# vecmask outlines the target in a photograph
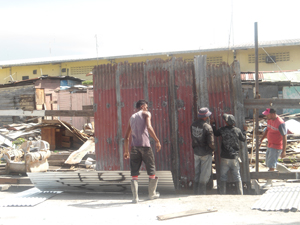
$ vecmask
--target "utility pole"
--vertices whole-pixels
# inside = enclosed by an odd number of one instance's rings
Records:
[[[259,91],[259,87],[258,64],[258,35],[257,22],[254,23],[255,37],[255,99],[259,99],[260,98]],[[258,119],[259,109],[256,109],[254,110],[255,114],[255,131],[256,149],[256,172],[259,172],[259,137],[258,133],[259,123]]]

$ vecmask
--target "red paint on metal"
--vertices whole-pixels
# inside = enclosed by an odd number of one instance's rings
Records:
[[[169,75],[167,61],[159,60],[154,60],[144,63],[143,62],[130,64],[126,62],[116,65],[101,65],[94,69],[94,101],[97,106],[97,112],[95,112],[95,135],[98,139],[96,146],[97,170],[120,170],[120,166],[123,162],[123,170],[130,170],[129,160],[124,160],[120,163],[119,143],[119,139],[125,136],[125,134],[130,116],[136,111],[135,104],[139,99],[149,99],[149,110],[152,115],[152,125],[161,143],[162,147],[161,152],[154,152],[157,170],[173,170],[172,165],[172,144],[178,144],[180,169],[181,185],[188,188],[190,183],[194,178],[194,157],[191,142],[190,126],[193,121],[195,109],[193,88],[194,64],[191,62],[186,62],[181,59],[175,59],[174,71],[176,92],[177,120],[178,130],[174,131],[170,131],[170,124],[171,120],[169,111],[170,107],[169,90]],[[219,66],[208,65],[206,69],[207,73],[207,87],[209,99],[209,106],[217,123],[217,128],[224,125],[222,118],[224,112],[229,113],[233,113],[233,103],[231,102],[230,73],[230,68],[226,63]],[[117,137],[118,129],[117,96],[116,83],[120,83],[121,116],[122,126],[122,137]],[[215,155],[217,164],[219,164],[220,158],[220,138],[216,140],[218,151]],[[171,143],[171,136],[172,132],[177,132],[178,143]],[[117,67],[121,73],[118,82],[116,79]],[[152,139],[151,144],[154,151],[155,145]],[[142,170],[146,169],[142,166]]]

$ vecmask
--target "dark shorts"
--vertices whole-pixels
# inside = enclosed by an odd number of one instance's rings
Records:
[[[147,173],[149,175],[155,175],[155,166],[154,155],[152,150],[151,147],[132,147],[131,149],[130,156],[130,160],[131,176],[138,176],[139,174],[139,172],[142,162],[144,162],[146,167]]]

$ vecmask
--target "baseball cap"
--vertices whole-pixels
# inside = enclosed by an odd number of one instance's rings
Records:
[[[266,115],[267,115],[271,113],[276,113],[276,111],[275,110],[271,108],[268,108],[261,114]]]

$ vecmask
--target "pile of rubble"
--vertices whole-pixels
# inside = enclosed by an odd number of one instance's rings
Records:
[[[94,134],[94,130],[92,124],[86,124],[84,130],[80,131],[66,122],[58,120],[43,120],[42,123],[26,123],[5,125],[0,130],[0,173],[5,174],[12,172],[23,174],[27,172],[32,172],[45,171],[49,170],[49,165],[61,168],[65,165],[75,168],[74,165],[78,165],[84,163],[85,168],[94,168],[94,158],[95,145],[93,136]],[[89,155],[88,160],[81,161],[85,157]]]

